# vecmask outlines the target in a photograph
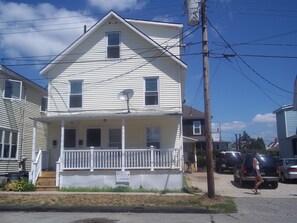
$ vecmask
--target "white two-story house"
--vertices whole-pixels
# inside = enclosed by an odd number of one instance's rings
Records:
[[[61,187],[115,187],[122,184],[128,185],[133,188],[175,189],[182,188],[183,143],[182,136],[182,105],[187,65],[180,59],[182,42],[183,26],[178,24],[126,19],[111,11],[40,71],[48,81],[48,105],[45,118],[34,118],[35,122],[48,123],[48,134],[47,149],[49,156],[48,170],[56,171],[56,186]],[[33,176],[39,176],[37,171]]]

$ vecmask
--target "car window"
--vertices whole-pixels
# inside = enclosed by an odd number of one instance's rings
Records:
[[[273,157],[269,156],[260,156],[260,159],[258,160],[260,164],[260,165],[271,166],[276,166],[276,161]]]

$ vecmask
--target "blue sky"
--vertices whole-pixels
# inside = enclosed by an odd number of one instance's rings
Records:
[[[209,60],[210,70],[211,111],[215,125],[221,127],[222,140],[235,141],[235,134],[240,134],[245,130],[251,137],[262,137],[267,143],[274,140],[276,136],[276,125],[273,111],[283,105],[292,104],[293,98],[293,87],[297,71],[297,1],[289,0],[207,0],[208,32],[210,56]],[[182,0],[76,0],[32,1],[28,0],[10,1],[0,1],[0,55],[1,63],[44,86],[45,82],[39,74],[42,65],[66,48],[83,33],[84,24],[89,28],[109,11],[113,10],[123,17],[128,18],[171,22],[184,24],[185,33],[188,34],[187,18]],[[183,40],[186,45],[183,58],[188,65],[186,88],[186,103],[204,112],[202,72],[201,41],[201,27],[194,33],[188,36]]]

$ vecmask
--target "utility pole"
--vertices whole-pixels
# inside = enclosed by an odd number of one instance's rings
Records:
[[[211,129],[211,123],[210,100],[210,95],[209,72],[209,65],[208,58],[209,54],[208,45],[207,22],[206,11],[206,0],[202,0],[202,4],[201,8],[202,14],[202,37],[203,59],[203,69],[204,91],[204,98],[205,114],[206,146],[207,171],[208,194],[209,199],[210,198],[214,198],[215,194],[214,176],[213,155],[213,147]]]

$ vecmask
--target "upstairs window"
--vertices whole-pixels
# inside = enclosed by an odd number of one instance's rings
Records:
[[[22,83],[21,81],[11,80],[6,80],[5,83],[4,98],[9,99],[21,99],[21,95]]]
[[[109,32],[111,33],[107,33],[107,58],[120,58],[120,33],[118,32]]]
[[[145,105],[159,105],[159,100],[158,83],[158,78],[146,78],[145,81]]]
[[[201,122],[199,121],[193,121],[193,135],[201,135]]]
[[[79,80],[74,80],[76,81],[70,81],[70,87],[69,104],[69,108],[82,108],[82,87],[83,81]]]

